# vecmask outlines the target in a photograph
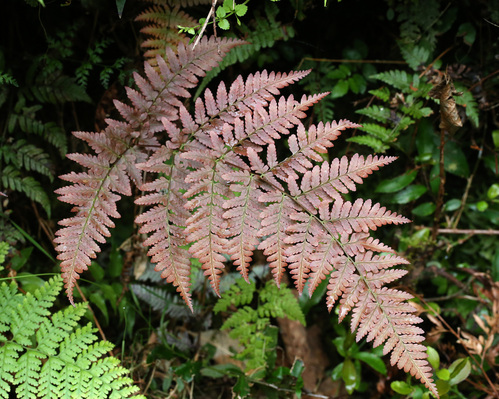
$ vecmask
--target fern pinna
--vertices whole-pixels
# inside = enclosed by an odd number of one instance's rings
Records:
[[[56,240],[66,290],[71,302],[76,281],[95,256],[114,224],[111,218],[119,217],[116,204],[121,195],[132,195],[131,182],[145,193],[135,203],[150,207],[136,219],[141,233],[150,234],[144,243],[163,278],[172,283],[190,308],[190,257],[198,258],[213,289],[218,295],[220,275],[229,257],[246,280],[255,248],[263,250],[278,286],[287,267],[300,294],[308,281],[309,293],[313,292],[321,281],[328,278],[327,305],[330,310],[339,299],[340,321],[352,311],[351,329],[357,329],[357,340],[365,336],[377,346],[384,344],[384,354],[391,352],[391,363],[417,377],[436,395],[431,369],[427,363],[422,329],[414,325],[422,321],[414,315],[414,307],[407,301],[412,295],[384,286],[407,273],[391,267],[408,262],[394,254],[392,249],[369,236],[369,231],[386,224],[407,223],[407,219],[367,200],[346,201],[344,195],[353,191],[372,172],[396,159],[388,156],[359,156],[325,161],[323,156],[343,130],[359,126],[346,120],[306,127],[301,122],[309,108],[328,93],[297,98],[280,96],[280,89],[306,76],[308,71],[284,73],[257,73],[244,79],[240,76],[227,88],[222,81],[215,93],[207,89],[194,103],[192,115],[181,100],[190,96],[188,90],[233,47],[245,42],[204,38],[195,48],[179,45],[177,55],[167,48],[165,58],[156,57],[157,69],[145,62],[145,77],[135,74],[138,91],[127,88],[130,105],[115,101],[124,121],[108,120],[108,127],[101,133],[75,132],[76,136],[87,142],[96,154],[70,154],[70,158],[86,168],[85,172],[67,174],[61,177],[73,184],[57,190],[61,200],[74,205],[75,216],[61,221]],[[277,154],[276,140],[286,135],[290,153],[284,158]],[[143,171],[154,178],[142,181]]]

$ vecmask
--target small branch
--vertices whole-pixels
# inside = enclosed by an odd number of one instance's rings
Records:
[[[309,57],[303,57],[296,69],[299,70],[304,61],[324,62],[335,63],[362,63],[383,64],[398,64],[407,65],[407,61],[393,60],[361,60],[339,59],[317,58]]]
[[[440,141],[440,159],[439,163],[440,169],[439,176],[440,174],[440,182],[436,204],[436,208],[434,218],[432,232],[432,240],[435,241],[438,232],[438,228],[439,222],[444,200],[445,188],[445,180],[444,157],[445,135],[445,130],[441,128]]]
[[[495,230],[475,229],[466,229],[446,228],[440,228],[442,229],[437,229],[437,233],[440,234],[456,234],[477,235],[499,235],[499,230]]]
[[[200,40],[207,26],[212,15],[213,14],[214,14],[217,1],[218,0],[213,0],[212,3],[210,10],[201,29],[195,42],[194,41],[193,49],[196,47]]]

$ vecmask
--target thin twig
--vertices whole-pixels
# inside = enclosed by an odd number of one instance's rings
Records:
[[[324,62],[335,63],[362,63],[385,64],[399,64],[406,65],[407,63],[406,61],[394,60],[361,60],[339,59],[318,58],[308,57],[304,57],[300,62],[297,68],[299,70],[304,61]]]
[[[446,132],[445,129],[441,129],[440,140],[440,163],[439,161],[440,171],[439,173],[440,177],[440,181],[437,199],[432,231],[432,240],[435,241],[439,229],[438,228],[439,222],[444,200],[445,188],[445,180],[444,157],[445,135]]]
[[[217,2],[217,0],[213,0],[212,3],[210,10],[201,29],[195,42],[194,41],[193,49],[196,47],[200,40],[207,26],[212,15],[215,11],[215,7]]]
[[[440,234],[456,234],[477,235],[499,235],[499,230],[495,230],[475,229],[466,229],[446,228],[441,228],[436,231]]]

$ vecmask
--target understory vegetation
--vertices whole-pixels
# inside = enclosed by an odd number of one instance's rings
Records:
[[[213,8],[211,0],[154,0],[78,1],[6,0],[0,6],[0,398],[84,397],[213,398],[499,398],[499,89],[499,0],[341,0],[220,1]]]

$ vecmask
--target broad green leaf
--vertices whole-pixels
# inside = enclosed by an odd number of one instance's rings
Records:
[[[107,307],[106,302],[101,292],[93,292],[89,297],[89,301],[100,309],[105,319],[106,325],[110,324],[109,323],[109,316]]]
[[[245,15],[247,13],[248,7],[244,4],[237,4],[235,7],[235,11],[236,15],[240,17]]]
[[[485,201],[480,201],[476,203],[476,207],[479,212],[483,212],[488,209],[488,203]]]
[[[461,177],[467,178],[469,175],[469,169],[468,162],[464,153],[460,147],[454,142],[449,141],[445,144],[444,159],[444,168],[446,172],[452,173]],[[438,152],[437,151],[436,155],[439,159]]]
[[[429,363],[430,363],[434,370],[438,370],[440,366],[440,360],[438,352],[432,347],[428,346],[427,349],[428,358],[427,359]]]
[[[493,281],[497,282],[498,280],[499,282],[499,248],[496,250],[492,260],[492,267],[491,274]]]
[[[250,388],[247,377],[245,375],[241,375],[238,379],[237,382],[233,388],[234,393],[239,395],[239,397],[245,397],[250,394]]]
[[[413,391],[413,387],[403,381],[393,381],[390,385],[392,390],[402,395],[407,395],[409,394]]]
[[[488,199],[492,200],[499,196],[499,184],[495,183],[496,184],[492,184],[488,190],[487,195]]]
[[[305,368],[304,362],[303,361],[299,359],[295,359],[295,360],[291,369],[290,373],[293,377],[297,378],[300,377],[303,372]]]
[[[368,352],[357,352],[353,357],[364,362],[374,369],[375,370],[384,375],[386,375],[387,371],[386,366],[382,359],[378,356],[372,353]]]
[[[453,362],[449,368],[450,378],[449,383],[451,386],[456,385],[465,380],[470,375],[471,371],[471,364],[470,360],[467,356],[466,358],[460,359]]]
[[[446,394],[450,390],[450,386],[449,381],[438,379],[435,383],[439,394],[440,396],[441,397]]]
[[[348,81],[344,80],[340,80],[334,87],[331,92],[331,96],[334,98],[338,98],[344,96],[348,91],[349,86]]]
[[[395,194],[391,199],[392,203],[400,204],[404,204],[408,203],[417,199],[424,194],[427,190],[426,186],[420,185],[410,185],[403,190]]]
[[[449,212],[451,212],[457,210],[461,205],[461,200],[457,199],[451,199],[444,204],[444,211]]]
[[[376,187],[375,192],[382,193],[391,193],[396,192],[401,190],[407,186],[412,183],[412,181],[416,178],[417,174],[417,170],[413,170],[406,173],[391,179],[384,180]]]
[[[442,380],[447,381],[450,379],[450,373],[448,369],[441,369],[436,372],[437,377]]]
[[[426,203],[421,204],[416,207],[412,210],[412,213],[417,216],[422,217],[428,216],[434,213],[436,206],[434,203],[430,202],[426,202]]]
[[[226,17],[227,13],[226,9],[222,6],[219,6],[216,11],[216,15],[217,17],[222,19]],[[219,21],[219,25],[220,23],[222,21]]]
[[[230,29],[230,24],[228,20],[227,19],[223,19],[218,22],[218,25],[221,29],[226,30]]]
[[[353,364],[352,360],[347,358],[343,363],[342,374],[342,378],[345,384],[346,391],[351,395],[355,389],[357,382],[357,378],[358,378],[354,363]]]
[[[492,133],[492,135],[494,146],[497,150],[499,147],[499,130],[494,130]]]

